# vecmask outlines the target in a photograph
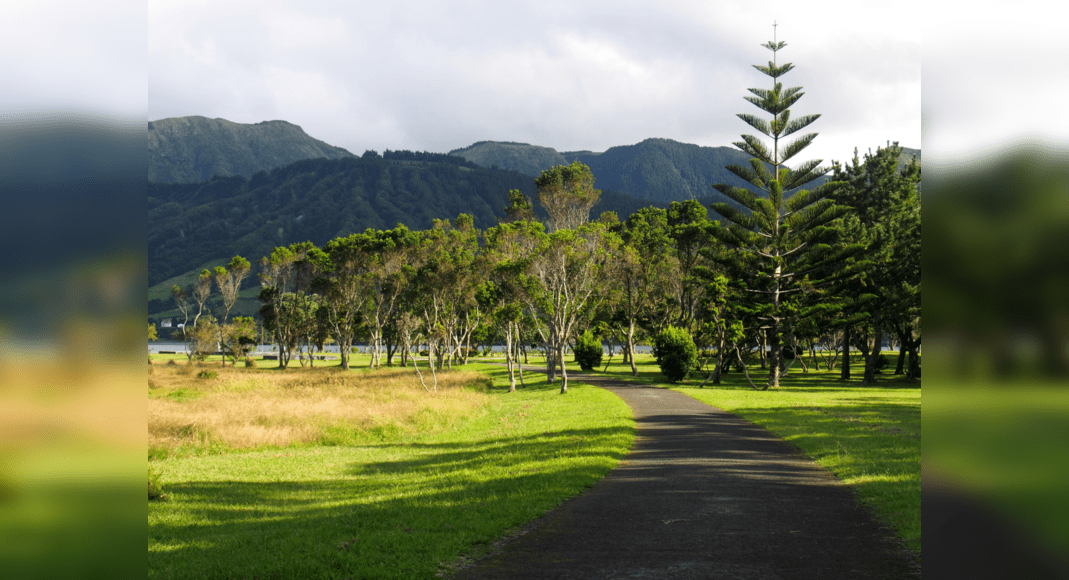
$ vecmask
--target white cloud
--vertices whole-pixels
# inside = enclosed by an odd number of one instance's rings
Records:
[[[241,123],[280,118],[299,124],[312,136],[357,152],[370,148],[447,150],[485,139],[522,141],[565,149],[603,149],[657,136],[706,145],[727,145],[748,129],[734,114],[756,110],[742,99],[748,86],[765,86],[769,81],[749,65],[766,61],[771,54],[758,45],[771,38],[771,20],[779,21],[778,36],[789,43],[781,55],[797,65],[784,82],[804,86],[808,95],[798,102],[798,113],[823,113],[813,129],[822,134],[804,155],[831,159],[895,139],[908,146],[920,146],[920,33],[906,6],[893,13],[835,2],[822,9],[779,2],[493,2],[478,0],[451,2],[334,3],[303,5],[267,0],[255,3],[227,1],[197,4],[149,3],[150,118],[194,114],[224,117]]]

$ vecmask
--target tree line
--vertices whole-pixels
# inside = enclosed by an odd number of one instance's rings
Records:
[[[701,355],[694,368],[715,385],[726,372],[743,372],[753,388],[775,387],[793,365],[822,364],[850,379],[850,348],[858,348],[864,361],[862,384],[871,384],[885,359],[881,354],[885,336],[901,350],[896,371],[913,382],[920,374],[920,167],[915,161],[900,168],[898,143],[824,169],[814,160],[789,168],[785,164],[815,139],[816,133],[785,139],[815,121],[820,115],[790,117],[790,106],[803,95],[798,87],[784,89],[779,78],[794,67],[776,64],[775,55],[786,43],[768,42],[774,60],[754,67],[772,79],[772,89],[752,89],[748,100],[772,118],[740,114],[741,119],[772,142],[747,134],[735,145],[753,157],[749,166],[731,165],[726,169],[764,194],[726,183],[711,186],[732,202],[711,204],[720,220],[710,219],[707,208],[695,200],[639,209],[623,220],[607,211],[591,222],[589,213],[600,197],[590,168],[578,161],[546,170],[535,181],[536,199],[548,217],[538,218],[531,197],[512,189],[500,223],[480,231],[468,213],[418,232],[403,226],[338,237],[319,247],[309,241],[277,248],[259,261],[263,325],[279,347],[279,365],[285,368],[302,344],[309,350],[332,339],[340,347],[342,368],[348,369],[353,342],[366,339],[371,347],[371,366],[412,363],[426,388],[421,361],[436,385],[436,371],[466,362],[473,345],[503,344],[512,389],[524,381],[520,362],[534,346],[546,353],[548,381],[555,382],[559,370],[562,394],[568,390],[564,351],[586,332],[619,346],[635,374],[636,345],[664,333],[688,336]],[[238,255],[227,267],[203,272],[191,293],[174,288],[175,304],[193,321],[187,336],[199,336],[203,306],[214,280],[227,312],[250,264]],[[207,325],[236,362],[250,321],[224,317],[220,323]],[[754,382],[748,373],[752,363],[768,371],[768,379]]]

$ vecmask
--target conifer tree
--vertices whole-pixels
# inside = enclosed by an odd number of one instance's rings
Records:
[[[912,353],[912,339],[920,309],[919,190],[922,169],[916,161],[899,167],[901,148],[895,143],[867,154],[860,160],[856,149],[851,163],[845,165],[833,164],[834,178],[844,184],[835,193],[835,198],[855,211],[842,222],[841,230],[865,246],[864,258],[868,267],[856,268],[859,276],[850,282],[852,289],[840,294],[854,298],[853,310],[862,314],[868,328],[867,336],[859,337],[858,345],[864,355],[865,369],[862,386],[873,382],[884,333],[889,330],[900,330],[900,338]],[[844,323],[846,331],[859,330],[847,319]],[[849,374],[848,366],[844,365],[844,374]]]
[[[800,188],[826,174],[830,169],[820,167],[821,159],[800,163],[794,170],[784,165],[813,141],[817,134],[809,133],[788,142],[786,138],[814,122],[820,115],[808,115],[791,118],[790,107],[802,97],[801,87],[784,88],[779,78],[794,68],[791,63],[777,64],[777,52],[786,46],[785,42],[773,40],[762,45],[774,54],[769,64],[753,66],[772,79],[772,89],[751,88],[747,100],[772,117],[770,121],[748,113],[737,116],[772,142],[771,148],[754,135],[744,135],[735,145],[752,156],[750,167],[731,165],[725,168],[735,175],[765,193],[760,198],[747,189],[726,184],[712,185],[719,192],[749,211],[740,210],[727,203],[715,203],[710,206],[728,221],[728,227],[713,229],[714,234],[735,251],[725,253],[725,265],[735,273],[742,289],[755,297],[756,310],[768,335],[772,358],[768,386],[778,387],[782,356],[782,336],[791,315],[799,313],[796,294],[809,288],[812,281],[827,274],[832,266],[861,248],[856,246],[832,248],[836,233],[828,224],[849,210],[828,197],[839,184],[829,181],[809,191]]]

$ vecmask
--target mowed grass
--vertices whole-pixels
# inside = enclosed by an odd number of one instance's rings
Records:
[[[667,383],[652,355],[636,356],[637,377],[633,376],[629,365],[617,354],[610,363],[608,357],[594,374],[600,374],[608,361],[606,376],[667,387],[751,421],[789,442],[852,488],[861,503],[870,507],[878,518],[893,529],[919,559],[921,554],[921,384],[906,384],[902,376],[892,375],[897,356],[888,354],[891,366],[878,376],[876,385],[863,387],[859,384],[862,367],[854,360],[853,381],[839,381],[839,370],[832,372],[811,368],[804,374],[797,362],[781,382],[781,388],[758,392],[748,385],[742,373],[732,372],[722,379],[722,384],[699,387],[705,376],[694,376],[678,384]],[[760,386],[767,380],[767,370],[750,368],[751,379]],[[568,371],[581,371],[568,356]],[[544,357],[531,357],[531,364],[544,365]]]
[[[466,554],[478,553],[492,542],[584,490],[610,471],[631,447],[635,425],[625,404],[605,390],[574,384],[565,397],[543,379],[511,394],[502,368],[469,363],[463,371],[440,374],[438,393],[426,393],[411,369],[342,372],[332,368],[276,370],[206,367],[219,373],[215,379],[196,379],[194,373],[181,374],[182,365],[154,365],[151,374],[149,436],[155,437],[153,466],[162,474],[167,500],[148,503],[148,577],[158,578],[431,578]],[[191,417],[198,425],[183,430]]]

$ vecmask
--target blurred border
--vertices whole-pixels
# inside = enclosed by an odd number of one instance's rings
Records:
[[[1069,122],[1058,115],[1046,117],[1042,95],[1064,93],[1069,77],[1051,74],[1046,63],[1062,61],[1065,55],[1060,22],[1045,5],[1029,1],[980,13],[970,6],[954,2],[925,11],[924,114],[923,269],[926,364],[922,453],[925,575],[937,578],[1069,578],[1069,288]]]
[[[0,273],[0,571],[0,576],[18,578],[137,577],[144,573],[142,560],[147,523],[141,477],[145,449],[144,342],[146,279],[146,127],[144,119],[121,118],[87,111],[60,111],[0,113],[0,192],[5,218],[0,238],[5,255]]]

